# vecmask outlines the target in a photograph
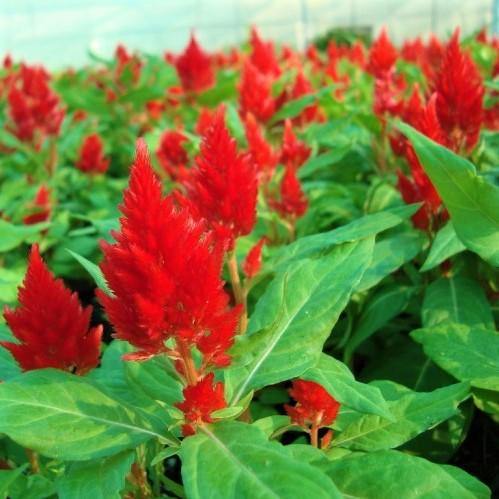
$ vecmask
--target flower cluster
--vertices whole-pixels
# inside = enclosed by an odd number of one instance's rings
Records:
[[[158,148],[156,154],[160,164],[164,171],[173,181],[184,182],[188,179],[190,170],[186,167],[189,159],[187,152],[184,147],[184,143],[187,141],[187,137],[181,132],[176,130],[167,130],[161,135]]]
[[[105,173],[109,166],[109,159],[104,158],[104,146],[101,138],[97,133],[93,133],[85,138],[80,149],[79,157],[76,163],[76,167],[84,173],[94,174]]]

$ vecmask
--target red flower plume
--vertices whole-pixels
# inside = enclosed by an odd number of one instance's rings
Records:
[[[280,188],[280,201],[272,198],[269,199],[269,206],[284,218],[295,219],[304,215],[308,207],[308,202],[302,190],[301,185],[296,175],[296,169],[290,166],[286,166],[285,171]]]
[[[448,137],[450,147],[457,152],[465,150],[469,152],[477,144],[483,119],[483,104],[484,88],[482,78],[477,67],[468,53],[462,51],[459,44],[459,30],[456,30],[447,46],[435,87],[437,94],[437,112],[439,120]]]
[[[188,179],[190,171],[186,166],[188,162],[188,155],[182,144],[188,140],[186,136],[180,132],[175,130],[164,131],[161,137],[158,148],[156,152],[157,157],[164,171],[169,175],[172,180],[182,182]]]
[[[258,274],[261,268],[262,262],[262,248],[266,241],[265,237],[259,240],[250,250],[247,255],[243,263],[242,269],[246,277],[250,279]]]
[[[251,31],[250,42],[252,50],[250,59],[252,64],[263,74],[267,76],[275,77],[280,75],[280,70],[275,53],[273,43],[262,40],[256,28],[254,26]]]
[[[136,159],[132,167],[129,186],[124,195],[120,232],[114,233],[115,244],[101,243],[104,256],[101,268],[112,292],[112,296],[97,292],[116,333],[116,337],[127,341],[140,350],[127,359],[143,359],[167,351],[164,341],[173,336],[183,346],[196,346],[203,353],[205,365],[226,365],[229,359],[225,352],[232,344],[240,312],[240,308],[229,309],[229,298],[224,289],[220,275],[223,258],[223,245],[206,230],[205,223],[194,219],[185,202],[177,202],[173,196],[162,197],[160,184],[151,167],[145,143],[141,139],[137,145]]]
[[[215,111],[208,108],[202,107],[199,112],[198,117],[196,123],[195,130],[198,135],[205,135],[211,124]]]
[[[29,207],[29,214],[23,218],[23,222],[28,225],[36,224],[47,221],[50,218],[52,207],[50,196],[50,190],[43,183],[38,190],[33,201],[31,203]]]
[[[312,94],[314,90],[309,80],[305,76],[301,70],[296,78],[290,95],[291,99],[297,99],[306,95]],[[320,118],[319,108],[317,104],[311,104],[304,109],[298,116],[293,119],[294,123],[301,125],[307,124]]]
[[[182,427],[182,432],[184,436],[193,435],[196,431],[196,426],[205,423],[209,423],[214,422],[211,414],[215,411],[225,408],[227,404],[224,397],[224,387],[222,382],[214,383],[214,374],[210,373],[193,385],[188,386],[183,389],[184,400],[180,403],[174,405],[184,413],[186,423]]]
[[[311,149],[303,142],[298,140],[292,128],[292,123],[290,119],[286,119],[285,124],[282,149],[281,152],[281,162],[295,169],[300,167],[309,157],[311,153]]]
[[[202,140],[199,156],[195,159],[197,166],[193,171],[192,180],[187,187],[189,197],[201,214],[214,228],[225,236],[228,249],[232,249],[235,240],[238,236],[249,234],[254,227],[256,216],[257,182],[255,168],[248,155],[238,154],[236,140],[231,137],[225,123],[224,111],[221,107],[213,117],[212,123]]]
[[[271,93],[271,89],[272,83],[271,79],[262,73],[248,60],[244,64],[241,75],[241,80],[238,87],[239,91],[239,98],[240,112],[241,116],[246,116],[247,113],[252,113],[259,121],[264,122],[268,121],[274,113],[276,108],[276,103]]]
[[[397,59],[398,54],[396,49],[391,42],[387,33],[386,29],[383,28],[380,34],[371,47],[369,54],[367,68],[368,72],[372,74],[376,78],[384,78],[393,68]]]
[[[109,159],[104,158],[103,149],[103,143],[101,138],[96,132],[86,137],[81,147],[79,158],[76,163],[76,167],[80,170],[86,173],[95,174],[106,172],[109,166]]]
[[[175,60],[175,66],[183,87],[184,91],[193,92],[201,92],[211,87],[215,82],[215,77],[210,56],[204,52],[198,43],[194,35],[191,35],[190,42],[182,54]]]
[[[0,342],[2,346],[9,350],[24,371],[49,367],[82,374],[97,366],[99,359],[102,325],[89,329],[92,307],[82,308],[76,294],[65,287],[62,280],[54,278],[42,260],[38,248],[35,244],[31,250],[26,275],[18,294],[20,306],[14,310],[6,308],[4,312],[5,319],[19,343]]]

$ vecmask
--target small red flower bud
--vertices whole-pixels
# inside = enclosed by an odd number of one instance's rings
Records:
[[[242,267],[244,273],[249,280],[258,274],[261,268],[262,262],[262,248],[266,241],[266,238],[261,238],[250,250],[247,255]]]

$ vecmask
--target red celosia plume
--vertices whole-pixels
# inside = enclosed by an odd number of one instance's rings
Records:
[[[158,148],[156,152],[157,157],[162,168],[170,177],[173,181],[184,182],[189,178],[190,169],[186,167],[189,160],[187,152],[184,148],[183,144],[187,141],[187,137],[181,132],[174,130],[168,130],[161,135]]]
[[[262,248],[266,241],[266,238],[261,238],[250,250],[247,255],[242,265],[242,269],[246,277],[250,279],[256,276],[259,272],[261,268],[262,262]]]
[[[268,201],[270,207],[278,213],[284,218],[294,220],[304,215],[308,207],[308,201],[302,190],[300,182],[296,175],[296,169],[291,166],[286,166],[284,175],[281,182],[280,189],[280,199],[278,200],[271,197]]]
[[[385,28],[383,29],[378,37],[374,42],[371,47],[368,58],[367,69],[375,78],[383,78],[393,69],[398,56],[397,50],[392,44]]]
[[[23,222],[28,225],[44,222],[50,218],[52,207],[50,196],[50,191],[44,183],[38,190],[32,202],[29,207],[29,214],[23,218]]]
[[[292,123],[290,119],[286,119],[285,124],[282,148],[281,151],[281,162],[284,164],[296,169],[303,165],[309,157],[311,153],[311,148],[297,138],[292,127]]]
[[[254,26],[251,31],[250,42],[252,50],[250,58],[251,62],[262,74],[273,77],[279,76],[281,71],[278,64],[274,49],[274,45],[271,41],[265,42],[260,36],[257,29]]]
[[[91,174],[105,173],[109,166],[109,159],[104,158],[103,143],[101,138],[97,133],[93,133],[85,138],[80,149],[79,157],[76,163],[76,167],[83,172]]]

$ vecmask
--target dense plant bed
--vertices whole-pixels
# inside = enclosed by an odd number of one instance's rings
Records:
[[[91,66],[50,74],[42,67],[5,60],[0,77],[1,126],[0,131],[0,300],[5,307],[0,327],[0,496],[14,499],[39,498],[183,497],[192,498],[485,498],[498,489],[499,336],[496,332],[499,250],[498,126],[498,44],[483,32],[461,43],[458,30],[448,41],[415,39],[396,49],[384,30],[368,49],[360,41],[342,47],[331,42],[323,54],[312,46],[304,54],[263,40],[254,29],[248,45],[208,55],[193,37],[183,54],[131,54],[121,45],[111,61],[94,58]]]

